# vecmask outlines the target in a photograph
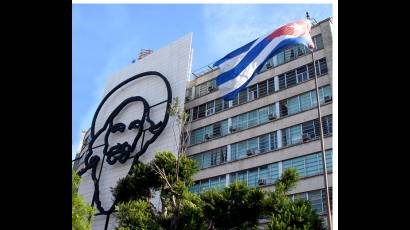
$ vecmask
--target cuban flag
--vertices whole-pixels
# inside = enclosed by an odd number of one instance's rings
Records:
[[[286,48],[292,45],[302,44],[311,49],[315,48],[310,34],[311,24],[309,20],[299,20],[285,25],[266,35],[254,40],[247,44],[233,51],[213,64],[214,67],[219,67],[221,72],[216,79],[216,84],[224,100],[230,100],[234,99],[236,95],[245,88],[248,84],[260,71],[266,62],[268,60]]]

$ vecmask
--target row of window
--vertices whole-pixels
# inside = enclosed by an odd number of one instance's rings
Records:
[[[225,120],[197,129],[193,131],[192,130],[190,142],[191,145],[201,143],[208,140],[212,138],[216,138],[222,136],[224,136],[228,134],[228,119],[225,119]]]
[[[298,172],[301,178],[323,174],[323,164],[321,152],[315,153],[287,160],[257,167],[232,173],[229,174],[229,183],[232,183],[236,181],[243,181],[247,186],[252,187],[262,186],[275,184],[280,176],[279,164],[282,163],[282,172],[290,168],[295,168]],[[196,181],[194,185],[190,187],[190,191],[193,192],[199,193],[205,190],[214,188],[219,189],[223,189],[226,184],[226,175],[222,175],[215,177]],[[332,149],[330,149],[325,151],[327,167],[328,172],[332,172]]]
[[[298,199],[305,200],[309,201],[312,207],[318,214],[322,214],[326,213],[326,204],[327,200],[326,196],[326,192],[323,188],[322,190],[318,190],[306,192],[295,194],[290,195],[291,200],[296,200]],[[332,204],[332,190],[333,189],[329,188],[329,192],[330,204]]]
[[[201,143],[213,138],[220,137],[236,131],[247,129],[270,121],[279,117],[290,115],[316,107],[316,91],[312,90],[303,94],[279,101],[280,110],[279,111],[280,116],[278,116],[275,107],[275,103],[265,107],[232,117],[231,119],[232,123],[230,127],[228,127],[228,119],[197,129],[192,131],[190,143],[191,145]],[[329,85],[319,88],[319,99],[321,104],[328,103],[331,99],[331,89]]]
[[[238,160],[245,157],[272,151],[279,148],[278,141],[279,143],[278,131],[273,132],[239,142],[230,144],[230,151],[227,151],[227,146],[222,147],[193,155],[189,157],[196,161],[199,169],[201,169],[217,165],[230,161]],[[291,145],[314,140],[320,136],[319,119],[315,119],[287,128],[281,129],[281,146],[284,147]],[[322,118],[322,122],[323,132],[325,136],[332,134],[332,115],[329,115]]]
[[[291,87],[301,83],[310,79],[314,77],[313,62],[303,66],[292,70],[278,76],[279,84],[279,88],[275,88],[274,77],[269,79],[250,86],[245,89],[235,96],[230,107],[229,101],[225,101],[221,98],[216,99],[201,105],[192,108],[192,114],[190,118],[192,120],[196,120],[200,118],[209,116],[222,111],[259,98],[264,97],[273,93],[276,91]],[[326,57],[316,61],[316,67],[318,76],[327,74],[328,70],[326,61]]]
[[[302,94],[286,99],[279,102],[280,112],[280,117],[290,115],[316,107],[317,103],[316,93],[316,89]],[[323,104],[331,101],[332,99],[332,94],[331,90],[330,85],[329,85],[319,88],[319,100],[321,104]]]
[[[278,66],[296,59],[307,54],[312,52],[303,45],[296,45],[282,51],[267,61],[266,65],[262,68],[261,72],[267,69]],[[195,98],[201,97],[214,91],[217,90],[215,79],[209,81],[196,86],[195,89]],[[312,37],[315,47],[315,51],[318,50],[323,49],[323,42],[321,34]],[[189,89],[187,95],[191,95],[191,89]]]
[[[191,159],[195,160],[197,164],[198,168],[206,168],[212,166],[218,165],[226,162],[227,160],[227,146],[224,146],[219,148],[207,151],[200,154],[197,154],[191,157]]]

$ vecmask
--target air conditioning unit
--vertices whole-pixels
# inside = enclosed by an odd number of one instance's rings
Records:
[[[208,89],[209,92],[212,92],[216,90],[217,89],[213,86],[209,86]]]
[[[314,135],[315,134],[304,133],[302,136],[303,142],[306,142],[313,139]]]
[[[247,150],[247,156],[250,156],[255,154],[255,150],[251,149],[252,150]]]
[[[208,140],[212,138],[212,136],[208,134],[205,134],[204,138],[206,139],[204,140]]]
[[[206,110],[206,116],[208,116],[214,114],[215,110],[214,108],[210,108]]]
[[[332,101],[332,97],[331,96],[328,96],[324,97],[325,104],[326,103]]]
[[[269,114],[269,120],[275,120],[277,118],[275,114]]]
[[[258,185],[261,186],[266,185],[266,179],[259,179],[258,181]]]
[[[190,96],[186,96],[185,99],[186,103],[187,102],[191,100],[191,97]]]
[[[236,131],[237,130],[236,127],[232,126],[230,126],[229,130],[231,133]]]
[[[255,94],[252,90],[252,92],[249,92],[248,95],[248,101],[251,101],[255,99]]]
[[[273,67],[271,63],[269,61],[266,66],[268,70],[269,69]]]

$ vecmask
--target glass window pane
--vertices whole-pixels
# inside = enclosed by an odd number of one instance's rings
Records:
[[[248,143],[248,148],[246,149],[251,150],[257,150],[258,148],[258,138],[255,138],[251,139],[247,141]]]
[[[275,131],[276,132],[270,133],[270,146],[271,150],[273,150],[278,148],[277,137],[277,132]]]
[[[210,152],[205,152],[203,155],[203,168],[206,168],[211,166],[211,156]]]
[[[231,144],[231,154],[230,152],[231,156],[231,160],[237,160],[238,158],[237,148],[237,144]]]
[[[328,70],[326,60],[327,59],[323,58],[319,60],[320,69],[320,73],[323,75],[328,73]]]
[[[298,157],[300,158],[296,158],[292,160],[292,168],[298,169],[297,170],[298,172],[301,177],[302,177],[306,176],[305,171],[305,164],[304,157]]]
[[[205,117],[206,111],[206,104],[202,104],[204,105],[200,105],[198,108],[198,118]]]
[[[224,136],[228,134],[229,129],[228,124],[228,120],[223,120],[225,121],[221,121],[221,135]]]
[[[247,172],[245,169],[244,171],[238,172],[237,175],[236,181],[241,181],[245,183],[246,186],[247,182]]]
[[[269,145],[269,134],[265,134],[267,135],[260,136],[259,139],[259,150],[261,153],[266,152],[270,150]]]
[[[267,85],[267,81],[265,81],[258,83],[258,85],[259,97],[263,97],[267,95],[268,94]]]
[[[238,125],[237,127],[239,130],[246,129],[248,124],[247,119],[248,119],[248,115],[246,113],[242,115],[239,115],[238,118]]]
[[[249,112],[248,115],[248,128],[251,127],[258,125],[258,112],[256,109],[255,111]]]
[[[247,96],[248,98],[247,91],[245,88],[244,90],[243,90],[238,94],[239,96],[239,104],[243,104],[243,103],[247,102]]]
[[[312,108],[311,97],[311,93],[309,92],[307,93],[306,93],[300,96],[300,101],[301,109],[302,111],[307,110],[311,108]]]
[[[280,65],[284,63],[285,61],[284,51],[280,52],[280,53],[276,55],[276,59],[277,65]]]
[[[293,86],[297,84],[296,79],[296,75],[295,70],[291,70],[293,71],[290,71],[286,73],[286,77],[287,87],[289,87]]]
[[[307,67],[305,66],[303,66],[297,69],[297,82],[300,83],[309,79],[308,74]]]
[[[268,181],[269,173],[269,169],[268,165],[264,166],[261,166],[259,169],[259,175],[258,179],[263,179],[267,181]]]
[[[202,161],[203,154],[197,154],[189,157],[191,158],[191,159],[195,161],[197,166],[199,169],[203,168]]]
[[[237,149],[237,152],[238,158],[236,159],[240,159],[244,157],[245,155],[246,157],[247,147],[247,143],[248,142],[244,141],[237,144],[238,151]]]
[[[283,100],[279,102],[280,113],[280,117],[287,116],[288,114],[287,100]]]
[[[196,120],[198,117],[198,107],[194,107],[193,110],[193,115],[192,120]]]
[[[269,107],[266,107],[259,109],[259,121],[261,124],[269,121]]]
[[[294,97],[287,100],[287,104],[288,114],[290,115],[296,113],[300,111],[299,108],[299,97],[297,96],[298,97]]]
[[[279,177],[279,170],[278,163],[275,163],[270,165],[270,181],[271,179],[270,183],[276,183],[276,182]]]
[[[219,177],[213,177],[215,178],[211,178],[210,181],[210,188],[217,188],[219,185]]]
[[[308,197],[311,205],[313,209],[317,211],[318,213],[322,213],[324,210],[323,206],[323,202],[322,195],[320,190],[316,190],[318,191],[312,191],[308,192]]]
[[[248,186],[251,187],[255,187],[257,184],[258,169],[257,168],[249,170],[248,175]]]
[[[319,161],[318,154],[312,154],[307,156],[306,157],[306,176],[310,176],[319,174]]]
[[[223,100],[222,98],[220,99],[216,99],[215,102],[215,113],[219,112],[223,110]]]
[[[280,90],[283,89],[287,88],[286,82],[286,78],[285,74],[280,75],[278,76],[279,84],[279,88]]]
[[[322,37],[322,35],[320,34],[313,37],[313,38],[315,45],[315,50],[323,49],[324,47]]]
[[[297,125],[297,126],[290,128],[290,140],[292,144],[300,143],[302,141],[301,134],[302,134],[301,125]]]

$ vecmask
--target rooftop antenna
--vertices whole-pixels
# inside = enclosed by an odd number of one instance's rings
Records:
[[[306,12],[306,19],[311,21],[312,22],[312,26],[313,25],[317,24],[317,22],[314,18],[310,18],[309,12]]]

